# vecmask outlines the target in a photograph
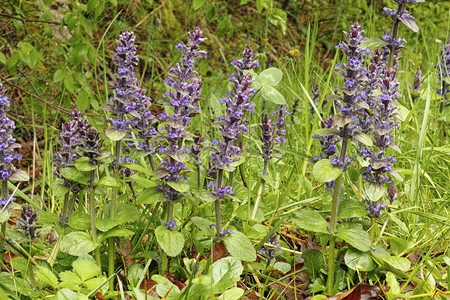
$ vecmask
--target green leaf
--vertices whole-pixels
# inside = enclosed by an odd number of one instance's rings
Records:
[[[386,280],[388,283],[389,288],[390,286],[389,293],[391,293],[397,295],[399,295],[401,291],[400,288],[400,286],[397,280],[396,281],[396,276],[391,272],[387,272],[386,276]]]
[[[179,182],[167,182],[168,185],[175,190],[183,194],[189,190],[189,185],[185,183]]]
[[[237,231],[233,234],[229,234],[225,237],[224,241],[228,251],[234,257],[239,259],[243,261],[247,261],[251,262],[256,260],[256,252],[251,241],[249,240],[247,236],[240,232]]]
[[[158,226],[155,231],[155,235],[158,243],[163,250],[168,255],[172,257],[176,256],[181,253],[183,249],[185,240],[184,235],[180,232],[173,230],[168,230],[162,226]]]
[[[133,206],[125,204],[126,203],[117,203],[116,212],[116,214],[114,220],[119,220],[122,224],[124,223],[137,221],[140,218],[141,214],[140,210]],[[110,204],[106,204],[104,207],[104,211],[109,212],[110,210]],[[109,214],[105,214],[105,216],[109,217]]]
[[[198,228],[205,233],[210,236],[213,236],[215,233],[215,229],[210,226],[211,224],[215,224],[213,222],[207,219],[200,217],[194,216],[193,218],[192,216],[191,222]]]
[[[133,163],[126,163],[128,164],[123,164],[123,167],[140,172],[141,172],[149,176],[152,176],[153,174],[153,170],[152,172],[151,168],[147,168],[141,165]]]
[[[232,286],[236,282],[240,280],[240,276],[243,271],[243,267],[241,262],[239,259],[231,257],[225,257],[215,262],[212,267],[212,276],[214,280],[214,293],[217,294],[221,293]]]
[[[324,264],[324,261],[322,253],[315,249],[309,249],[304,252],[303,251],[302,258],[304,259],[305,271],[309,278],[313,280],[317,278],[319,278],[321,269]]]
[[[29,181],[30,177],[29,177],[28,173],[20,169],[15,169],[8,178],[9,180],[14,181]]]
[[[240,288],[236,287],[232,287],[224,292],[224,293],[217,298],[217,299],[222,300],[236,300],[243,299],[241,298],[244,293],[244,290]]]
[[[370,183],[364,186],[364,192],[366,197],[371,201],[376,202],[385,194],[385,190],[384,186],[379,185]]]
[[[275,8],[270,10],[270,14],[268,16],[269,22],[273,24],[274,25],[279,27],[283,35],[285,35],[287,30],[287,25],[286,27],[287,19],[287,13],[282,10],[278,8]]]
[[[343,170],[339,168],[337,168],[332,164],[330,160],[326,159],[322,159],[322,160],[317,161],[314,165],[312,173],[313,176],[318,182],[323,183],[329,182],[335,180],[342,174]]]
[[[80,277],[83,282],[89,279],[93,278],[97,276],[101,273],[101,271],[100,267],[96,264],[94,259],[89,255],[83,255],[73,262],[72,264],[74,272]]]
[[[90,220],[89,216],[85,213],[78,211],[76,211],[71,213],[70,212],[68,225],[72,228],[76,230],[80,230],[81,231],[90,229]]]
[[[0,211],[0,224],[1,224],[9,220],[12,214],[12,209],[3,209],[3,207]]]
[[[168,279],[161,275],[156,274],[151,277],[151,279],[157,282],[156,290],[157,294],[161,297],[165,297],[165,300],[177,300],[180,293],[180,291],[178,287],[168,280]]]
[[[88,185],[88,182],[90,178],[90,176],[89,172],[85,172],[78,170],[77,169],[73,167],[68,167],[70,168],[64,168],[60,170],[61,175],[65,178],[67,179],[83,185]]]
[[[354,135],[354,138],[358,141],[364,145],[369,147],[373,146],[373,142],[371,138],[367,135],[363,133],[358,133]]]
[[[371,246],[371,242],[369,236],[369,234],[362,229],[359,224],[346,222],[348,223],[337,224],[337,229],[338,231],[337,236],[344,240],[357,249],[361,251],[369,251]]]
[[[56,288],[58,284],[58,280],[56,276],[56,275],[53,274],[51,270],[45,267],[41,266],[38,265],[38,271],[36,272],[36,276],[44,283],[49,286]]]
[[[134,232],[128,229],[124,228],[112,228],[112,229],[108,231],[104,234],[103,239],[106,239],[110,237],[126,237],[134,235]]]
[[[71,284],[73,286],[80,285],[82,282],[81,278],[75,273],[71,271],[65,271],[60,273],[59,272],[59,276],[62,282],[64,283],[62,283],[65,287],[69,287],[68,286],[67,284]]]
[[[389,240],[390,248],[394,255],[400,255],[406,250],[413,247],[413,243],[404,239],[403,239],[396,237],[389,237],[388,240]]]
[[[313,131],[314,135],[325,136],[339,135],[339,131],[338,129],[328,128],[320,128]]]
[[[116,188],[120,188],[121,186],[120,182],[118,180],[111,176],[103,176],[98,183],[99,186],[110,187]]]
[[[85,232],[76,231],[68,234],[64,236],[61,242],[61,251],[69,254],[75,256],[80,256],[84,254],[87,254],[95,249],[97,245],[93,242],[89,234]]]
[[[59,198],[63,198],[69,191],[69,187],[63,185],[63,181],[61,180],[57,180],[59,181],[54,181],[54,182],[50,184],[50,188],[51,188],[55,197]]]
[[[102,219],[97,219],[96,224],[96,228],[101,231],[104,232],[108,231],[114,227],[123,223],[122,220],[114,219],[104,218]]]
[[[89,96],[85,91],[81,91],[78,95],[76,101],[76,105],[82,112],[86,111],[89,106],[90,101]]]
[[[87,157],[82,157],[74,161],[75,168],[80,171],[87,172],[85,171],[90,171],[96,169],[96,166],[89,163],[90,159]]]
[[[339,204],[338,215],[338,219],[347,219],[357,217],[362,217],[368,214],[365,208],[361,202],[355,199],[351,198],[349,198],[344,201],[340,201]]]
[[[365,38],[361,44],[360,47],[363,48],[368,48],[371,50],[378,49],[376,48],[381,48],[387,45],[388,44],[384,41],[380,39],[376,38]]]
[[[286,273],[290,271],[291,269],[291,265],[289,263],[281,262],[276,262],[273,267],[278,270],[282,272],[282,273]]]
[[[270,86],[272,87],[277,85],[282,79],[283,74],[281,70],[277,68],[271,67],[261,72],[259,75],[262,85],[266,86]]]
[[[140,192],[138,194],[136,200],[138,204],[153,204],[159,201],[163,201],[165,198],[164,193],[154,187],[149,187],[151,188],[146,188]]]
[[[274,88],[270,86],[263,86],[260,90],[262,97],[266,100],[275,104],[286,105],[285,97]]]
[[[409,270],[411,266],[411,262],[406,258],[403,257],[391,256],[387,254],[383,255],[384,254],[380,254],[376,256],[391,266],[397,269],[405,272]]]
[[[323,233],[328,234],[328,224],[322,216],[318,212],[310,210],[302,210],[294,214],[296,215],[293,220],[297,226],[305,230],[315,232],[319,232]]]
[[[67,288],[63,288],[57,292],[57,299],[60,300],[79,300],[83,299],[81,297],[79,298],[77,293]]]
[[[123,139],[127,134],[125,131],[122,131],[111,128],[107,128],[105,131],[106,136],[113,141],[119,141]]]
[[[199,8],[203,7],[206,1],[207,0],[193,0],[193,6],[194,10],[198,10]]]
[[[372,259],[371,255],[367,252],[362,252],[352,247],[350,247],[346,252],[344,259],[345,262],[347,266],[353,270],[355,270],[367,272],[371,271],[375,268],[375,264]]]

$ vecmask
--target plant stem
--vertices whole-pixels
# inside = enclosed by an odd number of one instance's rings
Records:
[[[167,222],[172,222],[174,219],[174,202],[170,200],[168,201],[166,202],[168,202],[167,213]]]
[[[218,240],[220,238],[220,234],[222,231],[222,225],[221,206],[221,198],[220,200],[219,198],[215,200],[215,204],[216,222],[216,236]],[[217,189],[221,188],[222,187],[223,175],[223,169],[219,169],[217,180]]]
[[[376,218],[372,216],[371,219],[371,224],[369,234],[370,242],[371,240],[372,244],[373,246],[375,243],[375,239],[374,241],[376,231],[376,227],[377,221],[376,223]]]
[[[115,271],[115,246],[114,237],[110,237],[108,240],[108,276],[110,277],[114,275]],[[113,164],[113,176],[116,181],[119,175],[119,163],[122,145],[121,140],[116,141],[115,150],[115,160]],[[110,219],[115,219],[117,200],[118,189],[113,187],[112,191],[110,211]],[[110,280],[109,283],[110,291],[114,291],[114,280]]]
[[[52,268],[55,263],[59,252],[61,242],[64,236],[65,229],[66,225],[67,224],[63,223],[61,229],[61,231],[59,235],[56,243],[48,259],[48,262]]]
[[[97,232],[96,225],[96,208],[95,193],[94,189],[93,182],[95,178],[95,169],[91,171],[90,177],[89,192],[89,208],[90,212],[91,230],[91,234],[93,242],[97,244],[98,242]],[[98,266],[101,267],[100,251],[98,246],[95,250],[95,259]]]
[[[390,48],[389,60],[388,65],[388,69],[393,67],[394,53],[397,50],[394,44],[392,44],[389,48]],[[393,43],[397,37],[398,33],[398,29],[400,24],[400,20],[396,20],[394,23],[394,25],[391,38]],[[398,6],[397,13],[398,14],[402,11],[403,7],[403,4],[400,3]]]
[[[256,216],[257,211],[259,207],[262,196],[264,190],[265,184],[265,179],[263,178],[261,178],[260,185],[258,190],[257,199],[256,199],[254,208],[252,214],[251,219],[254,220]],[[268,173],[268,160],[264,160],[264,166],[263,173],[263,177],[267,177]]]
[[[334,194],[333,195],[331,215],[330,226],[330,232],[329,237],[330,241],[329,246],[328,272],[327,285],[327,292],[329,296],[333,294],[334,281],[335,263],[335,247],[336,237],[335,233],[336,229],[338,208],[339,203],[340,193],[341,186],[343,173],[335,180]],[[345,164],[346,150],[347,150],[348,138],[343,138],[342,143],[342,147],[340,155],[340,162]]]
[[[69,202],[69,200],[70,192],[67,192],[64,197],[63,209],[61,215],[61,219],[60,219],[62,224],[66,223],[66,216],[68,216]]]
[[[201,177],[201,165],[199,164],[195,167],[197,167],[197,179],[198,191],[199,193],[202,189],[201,180],[202,175]]]

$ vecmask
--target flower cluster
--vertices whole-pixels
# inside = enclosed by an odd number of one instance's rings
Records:
[[[315,161],[322,159],[328,159],[334,156],[337,152],[337,147],[336,145],[341,139],[339,135],[326,135],[324,136],[315,134],[311,137],[319,140],[322,146],[321,151],[322,155],[316,156],[312,159]],[[328,116],[321,124],[322,129],[338,129],[331,116]]]
[[[364,31],[357,21],[351,24],[349,32],[344,32],[348,41],[337,46],[349,58],[347,63],[337,64],[343,69],[335,69],[336,73],[344,77],[345,86],[341,88],[343,95],[336,95],[336,99],[340,100],[341,103],[337,102],[336,105],[341,112],[341,116],[336,118],[335,120],[340,129],[340,135],[342,138],[351,139],[359,128],[355,121],[355,117],[362,111],[359,107],[366,107],[365,101],[367,97],[364,90],[364,85],[367,80],[367,70],[364,66],[364,60],[366,56],[370,55],[370,51],[366,48],[361,48],[361,44],[364,39],[363,35]]]
[[[80,143],[77,149],[80,156],[89,158],[89,164],[96,165],[98,164],[98,160],[103,157],[104,153],[101,149],[103,144],[104,140],[100,138],[98,130],[94,126],[89,125],[89,126],[80,131],[80,135],[79,140]]]
[[[11,105],[8,98],[5,94],[5,90],[2,84],[0,82],[0,176],[2,180],[6,180],[11,177],[15,170],[15,166],[11,163],[15,160],[21,160],[22,158],[19,154],[15,153],[15,149],[21,147],[17,142],[16,144],[16,139],[12,137],[12,131],[15,127],[15,123],[7,117],[6,112],[7,107]]]
[[[270,237],[267,242],[269,244],[273,246],[263,247],[261,248],[258,253],[267,257],[268,259],[267,265],[270,265],[270,261],[275,258],[276,254],[279,253],[283,253],[284,251],[278,248],[282,246],[277,242],[277,237],[274,235]]]
[[[436,70],[438,79],[441,84],[441,88],[437,90],[437,93],[447,99],[447,95],[450,91],[450,43],[445,44],[447,45],[442,46],[441,51],[440,61],[435,65]]]
[[[248,130],[244,116],[245,111],[254,112],[255,103],[251,100],[256,94],[256,90],[251,88],[252,80],[252,74],[244,72],[260,66],[256,60],[257,54],[253,53],[253,49],[246,47],[242,54],[242,59],[233,61],[236,72],[230,75],[228,81],[232,83],[233,87],[233,91],[227,93],[227,97],[223,98],[220,102],[226,104],[226,115],[218,118],[219,126],[223,139],[223,141],[216,140],[211,143],[218,146],[218,150],[214,152],[211,157],[213,169],[219,169],[230,168],[232,163],[240,160],[239,155],[241,151],[240,147],[234,145],[237,141],[238,136]]]
[[[19,219],[17,219],[17,223],[18,229],[23,230],[25,237],[32,240],[36,238],[36,229],[35,227],[37,222],[39,218],[39,212],[35,210],[27,203],[23,206],[22,210],[21,215]]]
[[[66,122],[62,125],[62,131],[60,135],[61,138],[56,141],[60,146],[61,149],[53,156],[53,162],[56,166],[55,175],[58,178],[64,178],[64,185],[68,187],[72,187],[74,183],[66,179],[61,176],[60,171],[63,168],[69,167],[73,165],[74,160],[78,158],[79,156],[76,150],[77,147],[80,143],[80,132],[86,130],[89,126],[87,119],[83,117],[81,112],[76,109],[73,113],[72,111],[71,120]]]
[[[139,81],[134,75],[134,69],[138,62],[138,58],[136,55],[137,49],[134,43],[135,39],[135,34],[131,31],[123,31],[116,42],[117,44],[116,52],[113,56],[113,62],[118,68],[116,73],[111,76],[115,79],[109,83],[115,91],[115,96],[107,101],[114,102],[114,107],[105,105],[105,109],[114,111],[117,115],[117,119],[112,119],[107,120],[112,124],[113,129],[125,132],[129,132],[131,126],[135,125],[144,117],[149,117],[146,112],[151,103],[151,99],[145,96],[145,90],[141,89]],[[125,117],[129,114],[138,120],[130,120]],[[143,127],[146,124],[139,124]]]
[[[259,125],[261,129],[262,133],[260,138],[263,143],[262,148],[262,156],[266,164],[269,162],[272,157],[273,148],[275,144],[280,144],[286,141],[285,116],[290,114],[284,107],[283,105],[280,105],[278,110],[274,111],[271,115],[276,116],[275,120],[265,113],[262,117],[262,124]],[[266,176],[267,172],[266,167],[263,175]]]
[[[177,184],[182,179],[187,180],[186,174],[187,168],[184,163],[185,159],[185,154],[191,152],[188,148],[182,145],[182,140],[192,140],[192,137],[185,132],[190,123],[191,117],[200,111],[197,103],[200,98],[202,87],[202,82],[201,77],[193,68],[195,59],[201,57],[206,57],[206,51],[199,50],[199,44],[207,39],[202,37],[202,32],[198,27],[191,33],[189,33],[189,41],[187,45],[183,44],[177,44],[176,49],[184,53],[179,63],[169,71],[169,78],[165,80],[166,84],[173,89],[164,94],[164,97],[171,100],[165,102],[173,107],[173,115],[171,116],[164,112],[158,115],[158,117],[162,123],[158,138],[167,142],[167,143],[156,148],[158,151],[167,155],[165,159],[160,163],[161,169],[157,170],[160,176],[160,179],[165,183],[157,188],[164,192],[168,200],[173,202],[178,198],[179,192],[173,188],[173,184]]]

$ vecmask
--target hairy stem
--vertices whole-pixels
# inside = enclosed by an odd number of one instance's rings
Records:
[[[215,200],[215,204],[216,222],[216,236],[218,240],[220,238],[220,234],[222,231],[222,225],[221,206],[221,198],[220,200],[219,198]],[[219,169],[217,180],[217,189],[221,188],[222,187],[223,175],[223,169]]]
[[[328,269],[327,288],[327,292],[329,296],[333,294],[334,281],[335,263],[335,248],[336,236],[335,234],[337,222],[337,217],[341,185],[342,181],[343,173],[335,180],[334,192],[333,196],[332,205],[330,225],[330,232],[329,237],[330,241],[329,246]],[[347,150],[348,138],[343,138],[342,143],[342,147],[340,155],[340,162],[345,164],[346,150]]]
[[[115,272],[115,246],[114,237],[110,237],[108,240],[108,276],[111,277]],[[121,140],[116,141],[115,150],[115,160],[113,164],[113,176],[116,181],[119,176],[119,163],[121,152],[122,144]],[[110,218],[115,219],[117,200],[118,189],[113,187],[112,191],[110,211]],[[110,280],[109,283],[110,291],[114,291],[114,280]]]
[[[91,229],[91,233],[92,239],[94,243],[98,243],[97,231],[96,226],[96,208],[95,193],[94,189],[93,182],[95,179],[95,169],[91,170],[89,186],[89,207],[90,215]],[[101,267],[100,252],[98,246],[95,250],[95,258],[97,265]]]
[[[394,44],[392,44],[390,47],[390,52],[389,56],[388,69],[393,67],[394,56],[394,52],[398,49],[394,46]],[[397,19],[394,23],[394,25],[391,38],[393,43],[394,43],[395,39],[397,39],[398,31],[400,23],[400,20]],[[397,11],[398,15],[402,10],[403,8],[403,4],[399,3]]]
[[[202,177],[201,174],[201,165],[199,164],[195,167],[197,167],[197,181],[198,191],[199,193],[202,189],[201,178]]]

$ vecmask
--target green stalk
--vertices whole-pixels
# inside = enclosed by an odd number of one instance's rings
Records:
[[[220,234],[222,231],[222,225],[221,206],[221,199],[216,199],[215,202],[216,223],[216,236],[218,240],[220,238]],[[217,181],[217,189],[221,188],[222,187],[223,175],[223,169],[220,169],[218,174]]]
[[[198,191],[199,193],[202,189],[201,180],[202,175],[201,177],[201,165],[199,164],[195,167],[197,167],[197,181]]]
[[[61,229],[61,231],[59,235],[56,243],[48,259],[48,262],[52,268],[55,263],[59,252],[61,242],[64,236],[65,228],[66,227],[65,223],[63,223]]]
[[[371,241],[374,246],[375,244],[375,239],[374,241],[376,231],[376,227],[377,221],[376,223],[376,218],[372,216],[371,219],[371,224],[369,232],[369,236],[370,240]]]
[[[108,276],[111,277],[115,274],[115,246],[114,237],[110,237],[108,240]],[[122,145],[121,140],[116,141],[115,150],[115,161],[113,165],[113,177],[117,182],[119,175],[119,163]],[[112,188],[111,204],[110,209],[110,219],[115,219],[117,200],[118,188]],[[114,291],[114,281],[110,279],[109,284],[110,291]]]
[[[95,178],[95,169],[91,171],[90,177],[89,192],[89,208],[90,212],[91,230],[91,234],[93,242],[97,244],[98,242],[97,232],[96,225],[96,208],[95,193],[94,189],[93,182]],[[100,251],[98,246],[95,250],[95,259],[98,266],[101,267]]]
[[[335,265],[335,247],[336,237],[335,233],[336,229],[338,208],[340,195],[340,189],[342,181],[343,173],[336,179],[335,184],[332,205],[329,237],[330,241],[329,246],[328,272],[327,285],[327,292],[329,296],[333,294],[334,281]],[[340,161],[343,162],[345,161],[347,146],[348,142],[348,138],[343,138],[342,143],[342,147],[340,155]]]
[[[268,160],[264,160],[263,178],[261,178],[260,186],[259,187],[256,202],[255,200],[255,205],[252,214],[251,219],[254,220],[256,216],[257,211],[259,207],[264,189],[265,185],[265,181],[264,177],[267,177],[268,173]]]
[[[397,38],[399,25],[400,25],[400,20],[396,20],[394,23],[393,31],[391,37],[393,42],[396,38]],[[394,53],[395,49],[396,50],[394,46],[390,47],[390,52],[388,65],[388,69],[393,67]],[[402,11],[403,7],[404,4],[399,3],[397,12],[398,14]]]

